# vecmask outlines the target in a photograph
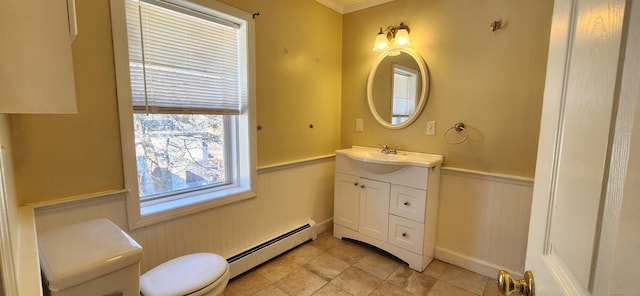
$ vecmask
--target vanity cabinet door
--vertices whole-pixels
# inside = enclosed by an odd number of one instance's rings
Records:
[[[356,176],[346,174],[336,173],[335,176],[334,203],[334,223],[349,228],[353,230],[358,231],[360,204],[360,178]]]
[[[359,232],[387,243],[388,229],[389,205],[390,183],[361,178],[360,181],[361,185],[360,186],[360,209]]]

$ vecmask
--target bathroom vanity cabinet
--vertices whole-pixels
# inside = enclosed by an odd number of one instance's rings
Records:
[[[336,153],[335,193],[334,198],[334,236],[341,239],[348,238],[364,242],[386,251],[407,262],[412,270],[423,271],[434,257],[441,159],[432,163],[416,165],[409,163],[398,164],[355,159],[343,154]]]

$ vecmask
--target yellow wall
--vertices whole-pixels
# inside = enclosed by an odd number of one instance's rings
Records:
[[[546,66],[552,7],[552,0],[534,1],[492,0],[484,1],[441,0],[397,0],[390,3],[345,15],[343,22],[342,122],[341,147],[349,147],[353,145],[378,146],[385,144],[407,150],[444,154],[446,166],[503,174],[533,177],[534,171]],[[402,130],[385,129],[375,121],[368,108],[366,97],[366,82],[369,70],[378,55],[371,50],[378,28],[398,24],[403,21],[410,27],[412,47],[424,57],[429,68],[431,78],[430,93],[426,108],[414,124]],[[459,121],[465,123],[469,132],[469,139],[461,145],[447,145],[443,136],[444,131]],[[425,136],[426,121],[437,121],[437,136]],[[492,21],[502,19],[505,28],[492,33],[489,27]],[[358,117],[364,119],[364,132],[355,132],[355,121]]]
[[[258,165],[265,165],[332,153],[339,147],[340,117],[342,16],[312,0],[272,0],[268,1],[246,0],[223,0],[222,2],[251,13],[259,12],[256,22],[257,92],[258,124],[264,127],[258,133]],[[79,34],[73,45],[73,52],[78,111],[78,115],[11,115],[13,129],[17,188],[21,205],[116,189],[124,188],[114,68],[109,4],[109,0],[76,0]]]
[[[342,16],[312,0],[222,0],[227,4],[251,13],[260,12],[256,20],[257,122],[263,128],[258,133],[258,162],[261,166],[332,153],[336,148],[354,145],[379,146],[383,144],[398,146],[402,149],[444,154],[446,166],[533,177],[550,24],[551,0],[534,2],[505,0],[475,1],[449,0],[397,0],[391,3]],[[73,53],[78,109],[78,115],[12,115],[16,183],[20,204],[34,203],[96,192],[124,188],[109,7],[109,0],[77,0],[79,35],[73,45]],[[414,48],[424,56],[430,70],[431,92],[426,108],[415,124],[402,130],[388,130],[375,123],[366,104],[365,86],[369,68],[377,55],[370,50],[378,27],[396,24],[404,20],[410,27]],[[463,121],[469,127],[470,139],[462,145],[455,146],[444,144],[442,132],[457,121]],[[438,136],[424,136],[426,120],[435,120],[438,124]],[[503,19],[506,28],[492,34],[488,25],[495,19]],[[365,119],[365,132],[354,132],[355,118]]]
[[[342,16],[330,9],[312,0],[221,0],[221,2],[251,13],[259,12],[256,21],[257,99],[257,124],[263,128],[258,131],[258,165],[266,165],[333,153],[339,146],[342,51]]]
[[[12,115],[14,157],[17,191],[20,204],[24,204],[114,189],[124,188],[116,93],[114,62],[112,45],[109,6],[108,0],[76,0],[79,34],[72,46],[78,113],[74,115]]]

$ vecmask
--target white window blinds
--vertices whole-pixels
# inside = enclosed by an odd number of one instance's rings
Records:
[[[128,0],[127,5],[127,26],[129,46],[132,99],[134,112],[163,113],[196,113],[219,114],[239,114],[242,108],[244,91],[241,89],[239,67],[239,40],[238,25],[216,17],[156,0]]]

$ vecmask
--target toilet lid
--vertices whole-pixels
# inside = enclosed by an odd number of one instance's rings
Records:
[[[132,265],[138,265],[143,255],[143,251],[139,244],[112,222],[106,219],[95,219],[44,231],[38,234],[39,259],[42,270],[48,282],[48,288],[53,291],[60,291],[116,271]]]
[[[223,276],[228,269],[228,264],[226,260],[219,255],[211,253],[196,253],[179,257],[166,262],[156,267],[142,275],[140,279],[140,289],[143,295],[148,296],[169,296],[186,295],[202,289],[211,284]]]

